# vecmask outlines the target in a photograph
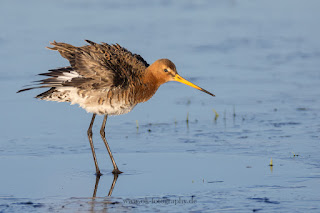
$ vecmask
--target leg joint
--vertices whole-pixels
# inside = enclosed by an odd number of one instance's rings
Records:
[[[102,127],[102,129],[100,129],[100,135],[103,137],[105,137],[105,131]]]
[[[88,129],[87,134],[89,137],[92,137],[92,130],[90,129]]]

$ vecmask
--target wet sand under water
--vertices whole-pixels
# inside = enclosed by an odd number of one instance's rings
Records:
[[[0,45],[0,103],[1,109],[0,174],[0,212],[195,212],[320,212],[320,121],[320,90],[319,1],[302,2],[293,0],[277,1],[203,1],[191,2],[187,1],[158,3],[140,0],[135,2],[123,1],[118,3],[100,2],[89,4],[83,1],[24,3],[20,1],[5,1],[0,8],[0,14],[8,18],[1,22]],[[103,174],[97,184],[91,152],[86,133],[91,117],[80,108],[66,104],[41,101],[32,98],[43,90],[15,94],[22,86],[40,78],[34,76],[56,67],[66,66],[67,62],[55,52],[43,49],[52,40],[84,46],[84,38],[99,42],[117,43],[141,55],[150,63],[159,58],[170,58],[176,65],[179,73],[187,79],[215,94],[214,98],[181,84],[167,83],[160,88],[154,97],[146,103],[139,105],[129,114],[107,118],[106,136],[120,170],[124,172],[115,181],[110,160],[99,134],[102,117],[97,118],[93,128],[93,138],[100,168]],[[213,109],[220,114],[216,121]],[[113,184],[112,197],[108,195]],[[272,157],[273,167],[268,166]]]

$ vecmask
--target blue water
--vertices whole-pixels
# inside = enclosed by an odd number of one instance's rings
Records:
[[[320,212],[320,159],[319,155],[320,145],[320,71],[320,31],[318,26],[320,2],[316,1],[228,1],[101,1],[4,1],[0,3],[0,65],[1,129],[0,158],[0,212],[85,212],[89,211],[132,212]],[[111,198],[107,196],[113,181],[112,166],[99,134],[102,116],[95,120],[93,138],[97,153],[100,168],[104,174],[100,179],[95,199],[92,198],[96,181],[91,153],[86,133],[92,116],[76,106],[66,104],[41,101],[33,98],[41,90],[15,94],[18,90],[32,81],[41,79],[36,74],[69,64],[58,53],[44,48],[53,40],[69,43],[78,46],[85,45],[84,38],[97,42],[118,43],[130,50],[141,55],[150,63],[160,58],[169,58],[176,64],[179,74],[216,95],[214,98],[184,85],[170,82],[160,87],[155,96],[146,103],[140,104],[129,114],[107,118],[106,136],[119,167],[123,172],[116,181]],[[220,115],[216,120],[213,109]],[[268,166],[272,157],[274,166]]]

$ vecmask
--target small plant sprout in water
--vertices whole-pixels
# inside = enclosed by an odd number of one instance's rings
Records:
[[[270,167],[273,167],[273,162],[272,157],[269,164]]]
[[[272,157],[269,164],[270,170],[271,174],[273,171],[273,162]]]
[[[189,122],[189,112],[187,114],[186,121],[187,125]]]
[[[139,128],[139,124],[137,119],[136,121],[136,128],[138,131]]]
[[[293,152],[292,151],[293,157],[298,157],[299,155],[300,154],[296,154]]]
[[[214,120],[216,121],[218,119],[219,115],[215,109],[212,109],[215,114],[215,116]]]

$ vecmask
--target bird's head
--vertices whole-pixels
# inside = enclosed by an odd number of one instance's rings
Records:
[[[182,77],[177,73],[176,67],[174,63],[168,59],[159,59],[149,66],[148,69],[149,70],[160,85],[169,81],[176,81],[187,85],[204,92],[212,96],[216,96],[215,95],[200,87],[188,81]]]

